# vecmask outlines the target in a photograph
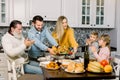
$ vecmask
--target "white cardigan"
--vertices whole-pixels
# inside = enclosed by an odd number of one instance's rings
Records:
[[[2,44],[4,51],[4,53],[8,55],[8,56],[14,60],[15,59],[17,59],[23,57],[24,59],[25,55],[24,57],[26,47],[24,43],[24,38],[23,38],[20,40],[16,38],[7,32],[2,38]],[[28,57],[29,56],[25,57],[28,58]],[[26,60],[26,59],[25,58],[25,60]]]

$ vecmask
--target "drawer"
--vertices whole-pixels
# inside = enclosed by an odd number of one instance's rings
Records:
[[[2,52],[0,55],[0,67],[8,66],[7,65],[7,60]]]
[[[0,80],[8,80],[8,72],[7,68],[0,68]]]

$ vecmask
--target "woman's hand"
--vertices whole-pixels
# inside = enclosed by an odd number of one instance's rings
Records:
[[[74,47],[71,55],[71,58],[75,58],[75,57],[77,51],[77,47]]]

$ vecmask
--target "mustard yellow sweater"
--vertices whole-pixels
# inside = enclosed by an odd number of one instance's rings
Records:
[[[69,47],[75,48],[73,47],[78,47],[78,44],[75,39],[74,34],[74,30],[71,28],[66,28],[68,29],[64,30],[64,34],[61,40],[59,41],[57,37],[57,35],[54,31],[52,34],[52,35],[60,46],[65,46],[67,48],[71,48]]]

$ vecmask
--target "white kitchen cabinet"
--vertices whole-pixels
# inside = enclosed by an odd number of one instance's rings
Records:
[[[29,7],[28,9],[29,4],[29,0],[10,0],[10,21],[15,20],[20,20],[21,21],[23,26],[28,26],[29,24],[28,25],[29,21],[29,17],[28,15],[29,13],[28,11]]]
[[[70,27],[78,27],[78,0],[62,0],[62,15],[66,16],[68,20],[68,23]]]
[[[115,20],[115,0],[79,0],[79,20],[78,24],[79,22],[79,27],[88,28],[114,28]]]
[[[40,15],[45,19],[43,20],[47,20],[56,21],[57,19],[61,14],[61,0],[30,0],[30,6],[29,4],[30,8],[29,7],[30,11],[30,16],[29,14],[31,20],[35,15]]]
[[[7,26],[8,25],[9,17],[9,10],[8,12],[9,8],[8,10],[9,6],[8,8],[9,4],[8,5],[9,1],[7,0],[0,0],[0,26]]]

